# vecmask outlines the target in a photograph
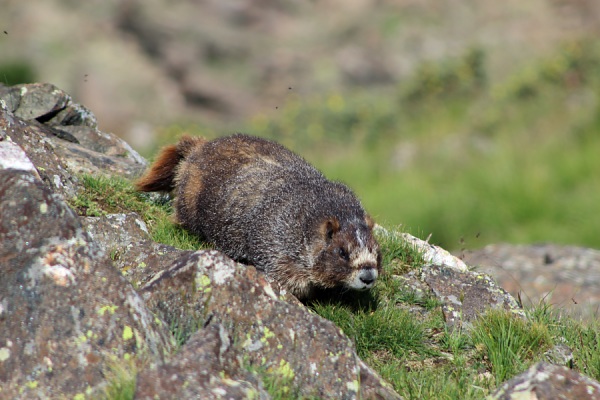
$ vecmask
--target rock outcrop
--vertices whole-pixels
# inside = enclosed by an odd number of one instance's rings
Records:
[[[110,214],[97,217],[78,216],[67,204],[82,188],[81,173],[136,177],[147,163],[120,138],[98,131],[94,116],[84,107],[74,103],[67,94],[51,85],[37,84],[0,88],[0,372],[0,389],[2,398],[96,398],[110,385],[111,368],[128,365],[137,376],[134,398],[270,398],[269,387],[289,396],[346,399],[400,399],[399,395],[359,358],[352,342],[337,326],[313,313],[254,268],[237,263],[215,250],[186,251],[152,241],[142,218],[136,213]],[[401,277],[416,291],[426,292],[440,299],[448,326],[468,327],[468,322],[489,306],[522,312],[512,297],[483,274],[469,271],[466,265],[443,250],[408,235],[403,239],[420,248],[428,265]]]
[[[570,400],[591,400],[600,398],[600,385],[599,383],[563,366],[559,366],[542,362],[532,366],[529,370],[517,376],[503,384],[490,398],[490,400],[511,400],[526,399],[549,400],[559,399]]]
[[[243,367],[237,358],[232,339],[227,330],[221,324],[212,324],[196,332],[180,351],[177,356],[168,362],[143,371],[138,376],[137,382],[136,399],[207,399],[227,397],[237,399],[266,399],[270,398],[256,374]]]
[[[94,397],[104,389],[110,366],[135,358],[139,374],[136,398],[184,398],[194,396],[220,398],[267,397],[260,375],[265,370],[292,393],[330,398],[369,398],[398,399],[398,395],[359,359],[352,343],[334,324],[315,315],[289,295],[283,297],[254,268],[241,265],[215,251],[184,251],[150,241],[144,222],[135,214],[116,214],[99,217],[78,217],[66,203],[81,187],[80,173],[134,177],[145,168],[146,163],[118,137],[97,131],[94,116],[53,85],[35,84],[0,89],[0,153],[2,157],[0,176],[0,205],[3,209],[0,227],[0,257],[2,264],[0,287],[0,384],[2,394],[14,398]],[[191,334],[176,358],[171,358],[174,347],[173,325]]]
[[[63,199],[75,192],[73,171],[68,169],[64,154],[57,155],[66,148],[75,149],[78,145],[58,146],[55,141],[65,141],[53,135],[50,129],[39,124],[24,122],[7,108],[3,100],[0,118],[0,153],[3,167],[0,171],[0,254],[2,278],[0,282],[0,386],[4,398],[56,398],[62,395],[84,395],[94,393],[106,384],[104,375],[109,364],[122,362],[136,356],[138,360],[160,360],[174,348],[174,341],[164,324],[146,308],[141,297],[113,266],[110,260],[84,229],[79,218]],[[63,96],[48,112],[53,113],[67,108],[68,99]],[[38,119],[48,114],[32,112]],[[44,95],[49,87],[43,85],[44,91],[35,94]]]

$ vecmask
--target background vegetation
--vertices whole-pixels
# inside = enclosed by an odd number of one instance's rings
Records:
[[[101,130],[117,133],[150,158],[156,153],[156,127],[166,126],[158,143],[172,142],[183,130],[212,137],[239,130],[280,140],[306,157],[329,176],[345,181],[359,193],[367,208],[382,224],[399,225],[420,236],[432,235],[432,241],[452,250],[480,247],[490,242],[551,242],[600,247],[594,219],[600,184],[596,175],[597,167],[599,111],[598,83],[600,3],[593,0],[563,1],[530,0],[525,7],[521,1],[440,2],[433,0],[347,0],[341,8],[339,1],[183,2],[129,0],[126,7],[118,2],[80,2],[49,0],[42,2],[7,1],[0,17],[0,82],[9,84],[34,81],[52,82],[92,110],[99,120]]]
[[[243,131],[275,139],[297,151],[325,172],[328,177],[344,181],[356,190],[368,210],[382,223],[389,225],[403,224],[404,229],[421,236],[432,234],[432,241],[448,249],[473,248],[500,241],[520,243],[551,242],[600,248],[597,219],[593,217],[600,201],[600,107],[598,96],[600,89],[600,41],[582,40],[564,43],[556,50],[499,81],[488,81],[485,50],[473,48],[460,57],[421,65],[411,77],[393,87],[345,90],[305,97],[296,96],[290,87],[288,99],[275,113],[254,115],[243,127]],[[210,136],[218,134],[206,126],[172,126],[163,130],[162,143],[169,142],[184,131]]]

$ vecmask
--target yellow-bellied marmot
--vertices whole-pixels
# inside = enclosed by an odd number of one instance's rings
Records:
[[[275,142],[240,134],[209,141],[198,137],[184,136],[178,144],[164,148],[150,170],[136,184],[140,191],[174,191],[176,195],[174,202],[178,222],[185,228],[203,238],[234,259],[251,264],[262,270],[299,298],[309,298],[316,288],[332,288],[337,287],[362,290],[371,288],[380,273],[381,257],[379,247],[372,234],[373,223],[352,191],[343,184],[330,181],[302,158]]]

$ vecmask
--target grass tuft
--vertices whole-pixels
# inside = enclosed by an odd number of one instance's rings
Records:
[[[473,341],[479,346],[489,363],[496,382],[500,383],[527,369],[533,360],[538,359],[544,351],[549,350],[553,342],[547,326],[542,323],[523,319],[506,310],[490,310],[476,322],[473,332]]]
[[[107,370],[105,374],[107,379],[107,385],[99,397],[102,400],[133,400],[135,395],[137,368],[133,357],[126,360],[114,360],[109,363]]]
[[[151,237],[154,241],[170,245],[183,250],[195,250],[208,247],[207,245],[173,222],[171,203],[163,196],[137,192],[131,181],[118,177],[114,177],[83,175],[79,177],[83,183],[82,188],[75,198],[71,199],[70,204],[79,215],[96,217],[114,213],[122,213],[133,212],[138,213],[148,226]]]
[[[312,305],[313,309],[321,316],[332,321],[343,330],[345,334],[351,338],[355,344],[360,357],[365,358],[374,353],[386,354],[396,358],[405,357],[408,353],[425,354],[432,353],[424,345],[422,340],[425,334],[424,327],[407,311],[393,306],[389,307],[381,306],[372,311],[364,310],[354,311],[342,305],[317,303]]]

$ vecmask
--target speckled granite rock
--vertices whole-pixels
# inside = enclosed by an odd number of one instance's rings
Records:
[[[125,142],[114,135],[97,131],[95,117],[84,107],[74,103],[66,93],[50,84],[29,84],[7,87],[0,86],[0,128],[10,139],[21,147],[35,166],[40,177],[55,192],[66,198],[72,198],[77,190],[78,180],[75,175],[81,173],[115,175],[126,177],[136,177],[147,167],[147,162]]]
[[[442,308],[446,322],[449,327],[469,327],[469,323],[488,309],[493,308],[501,308],[511,311],[520,316],[524,316],[523,310],[511,295],[495,283],[491,277],[485,274],[471,271],[462,271],[443,265],[429,265],[422,268],[420,278],[428,285],[435,295],[442,303]]]
[[[233,345],[233,341],[227,330],[221,324],[212,324],[207,327],[196,332],[171,361],[147,369],[138,374],[135,398],[140,400],[169,399],[248,399],[265,400],[271,398],[267,392],[262,388],[262,384],[256,372],[251,372],[241,364]]]
[[[600,399],[600,384],[597,382],[565,367],[546,363],[538,363],[533,366],[527,371],[517,376],[503,384],[494,394],[490,396],[490,400],[516,400],[525,399],[548,400],[562,399],[565,400],[595,400]]]
[[[236,263],[216,251],[203,251],[184,256],[146,285],[140,291],[146,303],[169,324],[188,327],[196,321],[217,321],[225,326],[232,334],[235,351],[245,355],[247,365],[266,370],[289,380],[289,386],[300,388],[300,395],[322,398],[350,399],[365,398],[396,399],[401,398],[387,387],[372,369],[361,363],[350,340],[332,323],[310,312],[291,296],[283,296],[253,268]]]
[[[147,228],[140,216],[134,213],[126,214],[111,214],[99,217],[88,217],[82,218],[82,222],[93,239],[106,253],[110,255],[114,265],[135,288],[143,287],[151,278],[184,254],[192,253],[192,251],[185,251],[150,240]]]
[[[97,395],[106,382],[104,374],[107,363],[128,359],[136,354],[143,354],[151,359],[160,359],[172,349],[173,341],[166,327],[147,310],[141,298],[113,267],[105,255],[83,229],[76,215],[58,196],[47,189],[35,175],[13,169],[1,169],[0,174],[0,261],[0,385],[2,398],[53,398]]]

